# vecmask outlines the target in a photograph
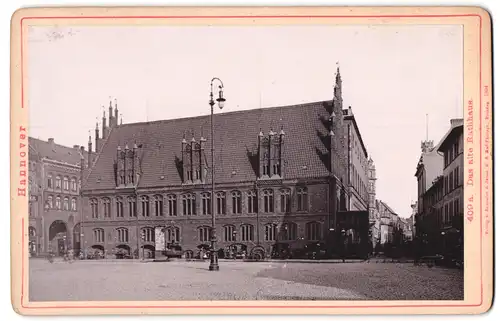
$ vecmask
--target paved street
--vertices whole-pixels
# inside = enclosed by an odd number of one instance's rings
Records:
[[[347,263],[343,264],[281,263],[251,263],[227,261],[220,261],[221,272],[208,272],[208,262],[187,262],[181,261],[158,263],[144,263],[133,261],[89,261],[70,263],[56,262],[52,264],[45,260],[33,259],[30,263],[30,301],[82,301],[100,300],[104,301],[127,300],[297,300],[368,300],[372,299],[389,300],[463,300],[463,276],[461,271],[421,266],[417,267],[410,264],[386,263]]]

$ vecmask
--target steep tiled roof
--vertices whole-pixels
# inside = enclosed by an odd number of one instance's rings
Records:
[[[82,155],[79,147],[69,147],[57,144],[53,141],[45,141],[31,137],[29,137],[29,145],[31,150],[36,153],[38,157],[43,158],[74,165],[80,166],[80,160]],[[87,160],[87,152],[84,151],[85,160]]]
[[[258,165],[257,153],[258,147],[258,136],[260,129],[266,136],[271,129],[279,133],[282,127],[285,134],[284,141],[284,178],[300,179],[329,176],[327,155],[328,129],[328,119],[332,106],[332,102],[324,101],[299,105],[248,110],[214,115],[216,183],[252,181],[256,180]],[[182,158],[181,149],[181,142],[185,134],[188,143],[194,135],[197,142],[202,135],[206,139],[205,154],[209,169],[211,162],[210,152],[211,146],[210,115],[197,117],[126,124],[114,128],[105,143],[89,175],[84,187],[86,189],[107,189],[115,187],[115,173],[114,168],[118,145],[123,149],[127,143],[130,149],[135,143],[139,148],[141,175],[138,187],[168,186],[181,185],[181,170],[178,165]],[[206,181],[210,181],[209,174]]]

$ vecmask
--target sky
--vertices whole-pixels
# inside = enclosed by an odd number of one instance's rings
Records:
[[[417,199],[417,182],[414,176],[420,153],[420,143],[427,137],[437,143],[450,127],[450,118],[463,118],[463,42],[462,27],[458,25],[350,25],[314,25],[310,26],[183,26],[126,26],[30,27],[27,53],[29,129],[30,136],[42,139],[54,138],[56,143],[69,146],[87,145],[89,129],[93,135],[97,116],[100,123],[104,105],[107,114],[110,98],[117,99],[119,111],[125,123],[177,118],[209,114],[210,79],[218,76],[224,83],[226,101],[225,112],[303,103],[332,99],[336,67],[338,61],[343,82],[344,109],[351,105],[364,143],[377,168],[377,196],[403,217],[411,216],[411,202]]]

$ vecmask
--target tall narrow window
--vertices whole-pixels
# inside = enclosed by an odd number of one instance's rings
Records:
[[[49,174],[47,178],[47,187],[50,189],[54,188],[53,187],[53,181],[52,174]]]
[[[320,239],[320,223],[316,222],[310,222],[306,224],[306,236],[307,240],[312,241],[316,241]]]
[[[141,237],[144,242],[154,242],[155,240],[155,231],[153,228],[147,227],[145,228],[143,228],[141,232]]]
[[[225,225],[224,228],[224,233],[223,238],[225,242],[232,242],[236,241],[236,234],[235,227],[232,225]]]
[[[297,189],[297,210],[300,211],[307,211],[308,209],[308,201],[307,188],[305,187],[300,187],[298,188]]]
[[[123,201],[121,197],[117,197],[116,200],[116,217],[121,218],[124,216],[123,209]]]
[[[211,228],[209,227],[203,226],[205,227],[199,227],[198,230],[198,237],[200,242],[206,242],[210,241],[210,232]]]
[[[56,209],[61,209],[61,198],[62,197],[58,196],[56,198]]]
[[[196,215],[196,199],[194,194],[190,193],[189,194],[185,194],[182,196],[183,214],[184,215]]]
[[[217,206],[216,210],[217,210],[216,214],[226,214],[226,196],[225,192],[217,192],[216,195],[216,206]]]
[[[91,208],[92,218],[98,218],[98,203],[97,199],[93,198],[94,199],[90,199],[90,204]]]
[[[137,206],[136,199],[133,197],[129,197],[128,200],[128,204],[129,216],[132,217],[137,217]]]
[[[124,185],[125,183],[125,172],[124,170],[120,170],[119,173],[119,185]]]
[[[108,198],[104,198],[103,201],[103,209],[104,217],[106,218],[110,218],[111,216],[111,206],[110,199]]]
[[[47,198],[47,204],[48,208],[52,209],[54,205],[53,202],[53,196],[49,195]]]
[[[177,216],[177,199],[176,195],[172,194],[171,194],[167,196],[168,206],[168,215],[171,216]]]
[[[118,228],[117,231],[117,237],[119,242],[125,243],[129,241],[128,229],[126,228]]]
[[[103,243],[104,241],[104,230],[100,228],[97,228],[93,230],[94,242],[97,243]]]
[[[276,241],[277,229],[277,225],[275,224],[266,224],[265,227],[265,241]]]
[[[455,183],[455,187],[458,187],[460,185],[459,178],[460,178],[459,175],[459,167],[457,167],[456,169],[455,167],[454,173],[455,171],[454,177],[455,181],[454,185]]]
[[[258,209],[258,201],[257,194],[255,190],[251,190],[247,192],[248,198],[248,213],[257,213]]]
[[[241,192],[237,191],[233,191],[232,193],[231,191],[232,205],[232,213],[235,214],[240,214],[242,206],[241,205]]]
[[[161,195],[155,195],[154,199],[155,207],[155,216],[163,216],[163,196]]]
[[[56,180],[55,185],[56,189],[61,189],[61,178],[60,176],[56,176]]]
[[[141,208],[142,216],[145,217],[149,217],[150,215],[149,198],[148,196],[142,196],[141,199]]]
[[[454,180],[453,177],[454,177],[453,173],[454,175],[453,171],[452,171],[449,176],[449,190],[450,192],[453,191],[454,187]]]
[[[281,189],[280,192],[280,199],[281,211],[282,213],[286,213],[290,212],[291,194],[290,190],[288,189]]]
[[[282,230],[282,240],[288,241],[292,241],[297,239],[297,224],[296,224],[292,222],[286,222],[288,223],[284,223],[281,228]]]
[[[169,243],[179,243],[180,239],[180,229],[177,227],[168,227],[165,231],[165,232],[166,241]]]
[[[69,210],[69,199],[68,197],[64,197],[63,204],[63,210],[67,210],[65,211]]]
[[[76,191],[77,189],[77,185],[76,178],[72,177],[74,178],[71,178],[71,189],[72,191]]]
[[[270,213],[274,212],[274,202],[273,191],[269,189],[267,189],[263,191],[264,199],[264,212],[266,213]]]
[[[69,181],[68,177],[65,176],[63,179],[63,189],[65,190],[69,190]]]
[[[202,196],[202,214],[205,215],[210,215],[211,213],[211,194],[207,192],[203,193],[202,192],[201,198]]]
[[[241,241],[253,241],[254,237],[253,236],[254,232],[253,225],[248,224],[244,224],[240,226],[240,231]]]

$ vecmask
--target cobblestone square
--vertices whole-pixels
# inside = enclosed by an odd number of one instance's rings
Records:
[[[29,301],[97,301],[188,300],[463,300],[463,272],[459,270],[394,263],[297,263],[220,261],[220,272],[208,272],[209,262],[191,262],[179,261],[159,263],[145,263],[138,261],[77,261],[71,264],[57,261],[52,264],[45,260],[31,259],[30,264]]]

